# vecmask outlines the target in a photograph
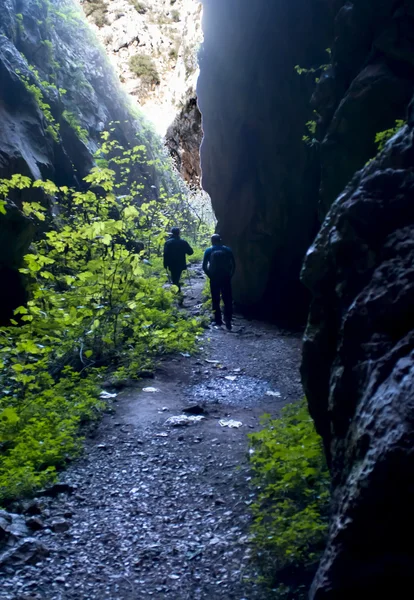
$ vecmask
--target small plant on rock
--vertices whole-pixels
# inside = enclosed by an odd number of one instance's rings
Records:
[[[269,415],[264,417],[264,430],[250,435],[252,453],[251,462],[259,492],[253,507],[254,521],[252,529],[254,550],[262,573],[262,580],[271,587],[277,599],[304,600],[324,547],[328,524],[330,479],[322,448],[322,444],[307,409],[306,400],[284,408],[280,419],[271,420]]]
[[[142,2],[139,0],[129,0],[129,2],[135,9],[139,14],[144,14],[146,13],[148,9],[147,5]]]
[[[154,62],[150,56],[143,54],[136,54],[130,58],[129,63],[129,67],[131,71],[145,83],[158,85],[160,82],[160,78]]]
[[[377,133],[375,138],[375,142],[377,145],[379,152],[383,150],[387,142],[407,123],[403,120],[395,120],[395,127],[389,129],[381,132]]]

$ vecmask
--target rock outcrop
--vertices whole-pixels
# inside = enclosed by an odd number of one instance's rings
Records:
[[[302,375],[311,413],[324,442],[332,473],[333,489],[332,514],[328,545],[312,588],[311,599],[344,600],[349,598],[386,597],[404,597],[414,582],[412,567],[414,560],[410,526],[414,491],[412,482],[414,435],[414,268],[414,100],[407,111],[407,104],[414,89],[414,2],[346,2],[337,18],[337,36],[333,51],[334,69],[323,78],[314,98],[319,101],[325,93],[326,112],[321,111],[320,127],[327,129],[322,145],[322,180],[320,214],[328,212],[321,230],[307,255],[302,278],[312,295],[310,317],[304,341]],[[394,125],[396,118],[407,119],[407,123],[387,144],[383,152],[356,174],[330,208],[332,201],[356,169],[376,153],[375,133]],[[337,94],[346,81],[348,86],[339,103],[324,92],[324,85]]]
[[[355,0],[351,2],[339,2],[334,25],[334,39],[331,45],[332,65],[321,75],[320,82],[312,99],[312,105],[316,110],[321,143],[321,171],[320,214],[323,218],[334,200],[349,182],[355,172],[363,167],[377,152],[375,141],[376,134],[394,126],[397,119],[404,119],[413,90],[414,54],[414,40],[413,25],[414,9],[412,1],[400,2],[393,0],[371,1]]]
[[[185,181],[189,184],[197,187],[201,187],[201,172],[200,155],[199,153],[203,135],[202,128],[201,115],[198,106],[196,93],[194,89],[189,90],[187,99],[183,107],[168,130],[165,138],[167,147],[175,163],[178,170]]]
[[[203,118],[204,137],[201,153],[203,187],[210,194],[218,222],[218,228],[224,239],[235,250],[237,269],[234,281],[235,298],[238,303],[279,319],[305,320],[307,305],[305,291],[299,282],[299,272],[306,250],[317,232],[317,213],[319,178],[318,153],[302,142],[306,122],[313,117],[309,102],[314,81],[296,75],[295,65],[324,62],[331,37],[329,15],[324,3],[299,0],[276,2],[265,0],[204,0],[203,26],[205,39],[200,57],[199,102]]]
[[[306,259],[303,278],[313,297],[309,323],[305,337],[302,373],[311,412],[324,439],[333,477],[333,513],[328,546],[313,588],[312,599],[338,599],[388,596],[403,597],[406,589],[411,589],[414,579],[411,567],[414,557],[410,526],[414,491],[412,482],[414,435],[414,249],[414,114],[412,105],[408,124],[386,147],[380,156],[357,175],[332,207],[320,232]]]
[[[94,155],[101,141],[101,133],[111,125],[114,137],[124,146],[142,144],[146,145],[148,158],[155,157],[161,145],[140,116],[133,112],[105,55],[75,3],[70,0],[43,1],[29,0],[23,4],[15,0],[0,0],[1,19],[0,24],[0,179],[18,173],[34,178],[51,179],[58,185],[81,187],[83,178],[94,164]],[[25,291],[17,270],[34,234],[32,223],[20,211],[22,200],[40,200],[22,190],[12,198],[5,215],[0,215],[0,280],[3,291],[0,296],[0,322],[7,322],[12,310],[25,300]],[[145,185],[147,197],[157,198],[157,190],[152,184],[167,183],[157,175],[155,166],[141,165],[133,172]]]

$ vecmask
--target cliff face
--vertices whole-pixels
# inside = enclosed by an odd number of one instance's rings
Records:
[[[407,107],[414,85],[414,2],[348,2],[338,14],[333,70],[327,77],[331,91],[338,90],[348,81],[349,85],[340,102],[334,101],[322,149],[322,178],[321,213],[325,212],[354,170],[376,152],[372,147],[375,133],[393,125],[396,118],[407,118],[407,123],[387,145],[382,153],[359,172],[334,202],[305,261],[303,280],[312,293],[311,311],[304,342],[302,374],[311,412],[324,439],[333,478],[332,518],[328,545],[311,593],[313,599],[334,599],[380,597],[403,597],[413,584],[412,566],[414,555],[409,527],[414,497],[412,481],[414,433],[414,210],[412,201],[414,186],[414,103]]]
[[[313,294],[309,323],[305,337],[302,372],[311,412],[324,439],[331,465],[333,480],[333,513],[328,545],[313,588],[312,598],[384,597],[404,597],[405,590],[412,588],[414,555],[410,530],[406,524],[411,521],[414,492],[412,484],[414,433],[414,213],[412,198],[414,191],[414,118],[412,105],[408,124],[386,148],[381,156],[360,172],[334,204],[306,259],[303,279]]]
[[[332,46],[332,65],[322,74],[320,82],[312,98],[312,104],[318,114],[318,132],[321,139],[321,171],[320,214],[322,219],[332,203],[350,180],[355,172],[376,154],[375,138],[376,134],[394,126],[395,119],[405,119],[407,106],[413,92],[413,49],[414,37],[412,27],[413,5],[411,1],[401,2],[386,0],[380,2],[356,0],[352,2],[340,2],[334,22],[334,40]]]
[[[166,144],[180,174],[187,183],[193,186],[201,187],[200,147],[203,135],[201,117],[197,102],[197,96],[194,89],[190,89],[186,100],[183,107],[172,123],[168,130],[165,138]]]
[[[203,187],[209,192],[218,220],[218,229],[236,254],[237,270],[234,282],[235,299],[242,305],[259,309],[262,315],[267,313],[280,319],[304,317],[306,309],[305,293],[299,282],[299,272],[303,257],[317,230],[317,212],[319,177],[317,154],[302,142],[305,124],[313,116],[309,101],[312,91],[312,81],[297,75],[295,65],[323,62],[330,37],[329,13],[325,2],[298,0],[278,2],[239,0],[204,0],[203,26],[205,39],[200,57],[199,102],[203,118],[204,139],[201,150]]]
[[[221,233],[236,252],[238,267],[235,283],[235,294],[238,302],[281,319],[288,317],[299,321],[306,308],[305,295],[298,283],[300,268],[304,255],[329,207],[357,170],[376,154],[375,135],[395,125],[395,119],[403,119],[413,88],[411,48],[410,2],[314,0],[310,2],[263,2],[204,0],[204,43],[201,58],[201,74],[198,86],[205,134],[201,155],[204,187],[210,193]],[[304,143],[307,121],[316,129],[313,142]],[[308,70],[307,74],[297,75],[296,65]]]
[[[142,144],[146,146],[150,159],[158,143],[141,118],[132,117],[131,109],[105,56],[75,4],[69,0],[42,1],[30,0],[22,3],[17,0],[0,0],[0,179],[18,173],[35,178],[51,179],[58,185],[81,186],[83,178],[94,164],[93,154],[99,146],[101,133],[111,125],[114,137],[124,146]],[[11,310],[25,298],[18,270],[22,256],[26,252],[34,233],[30,221],[24,218],[19,209],[22,201],[37,199],[22,190],[8,206],[6,215],[0,215],[0,279],[3,289],[9,291],[0,295],[0,320],[8,319]],[[153,167],[141,167],[133,174],[144,182],[148,197],[157,197],[157,191],[151,185],[160,181]]]

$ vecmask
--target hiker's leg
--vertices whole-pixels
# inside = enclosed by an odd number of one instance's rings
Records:
[[[214,314],[215,322],[220,325],[222,321],[221,319],[220,298],[220,283],[213,279],[210,279],[210,286],[212,301],[213,310]]]
[[[177,286],[180,292],[181,292],[181,288],[180,281],[182,271],[181,270],[177,270],[173,269],[175,270],[171,270],[171,276],[172,284]]]
[[[232,294],[231,279],[227,277],[222,283],[221,287],[221,291],[224,305],[224,315],[226,324],[231,324],[232,317],[233,311],[233,303]]]

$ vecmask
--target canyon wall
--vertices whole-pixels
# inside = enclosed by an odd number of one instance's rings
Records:
[[[241,304],[279,319],[300,320],[304,296],[297,280],[307,245],[311,244],[301,278],[311,295],[311,309],[304,342],[302,375],[310,411],[323,438],[333,480],[332,518],[327,548],[311,591],[312,600],[343,600],[376,597],[405,597],[413,582],[412,565],[414,560],[410,526],[414,491],[412,482],[414,434],[414,244],[414,104],[409,105],[414,91],[414,4],[413,0],[296,1],[261,2],[205,0],[204,44],[201,56],[201,76],[198,88],[205,135],[201,153],[203,184],[211,195],[221,235],[235,249],[238,270],[235,282],[235,297]],[[378,145],[390,137],[383,150]],[[312,245],[312,235],[321,229]]]
[[[323,215],[339,192],[306,259],[302,279],[312,294],[310,317],[304,341],[302,374],[311,413],[322,436],[330,463],[333,483],[332,519],[327,548],[311,592],[311,598],[343,600],[350,598],[385,597],[404,597],[413,584],[414,555],[410,527],[414,490],[412,482],[414,434],[414,103],[406,108],[414,88],[414,2],[347,2],[338,15],[336,40],[333,49],[334,68],[328,76],[331,91],[348,87],[330,121],[322,147],[322,179],[320,211]],[[375,133],[395,124],[395,118],[408,120],[379,155],[354,176],[342,193],[342,187],[370,153]]]
[[[357,170],[377,153],[376,134],[395,125],[396,119],[403,119],[412,90],[410,55],[410,27],[402,7],[394,16],[393,6],[401,5],[390,0],[379,2],[327,0],[265,2],[204,0],[204,43],[200,57],[199,102],[203,116],[204,139],[201,154],[204,188],[209,192],[218,220],[218,229],[236,253],[237,271],[234,282],[236,300],[243,306],[281,321],[299,322],[305,317],[308,298],[298,279],[303,258],[329,207]],[[306,122],[313,132],[310,136]]]
[[[0,0],[0,179],[18,173],[34,178],[51,179],[58,185],[82,187],[82,179],[94,164],[94,154],[102,141],[100,136],[104,130],[111,128],[113,137],[124,147],[145,144],[148,159],[162,156],[161,143],[123,94],[116,76],[98,43],[75,3],[68,0],[40,1]],[[23,189],[10,198],[4,215],[0,214],[0,280],[2,287],[0,298],[0,321],[5,323],[11,314],[11,310],[24,301],[25,293],[18,269],[35,232],[29,219],[25,218],[20,210],[23,200],[43,200]],[[134,169],[133,177],[142,181],[148,198],[157,198],[159,185],[167,183],[164,176],[159,176],[155,167],[143,164]]]
[[[330,13],[324,1],[295,0],[287,2],[235,0],[204,0],[203,30],[205,40],[200,54],[199,103],[203,119],[204,138],[201,150],[202,178],[203,186],[210,195],[218,221],[218,230],[236,254],[237,270],[234,281],[235,299],[239,304],[280,320],[304,320],[307,306],[305,290],[299,283],[300,267],[305,253],[317,230],[317,211],[319,180],[318,151],[307,146],[302,140],[306,122],[313,116],[309,101],[313,88],[313,80],[297,75],[295,65],[320,64],[326,59],[325,49],[331,40]]]

